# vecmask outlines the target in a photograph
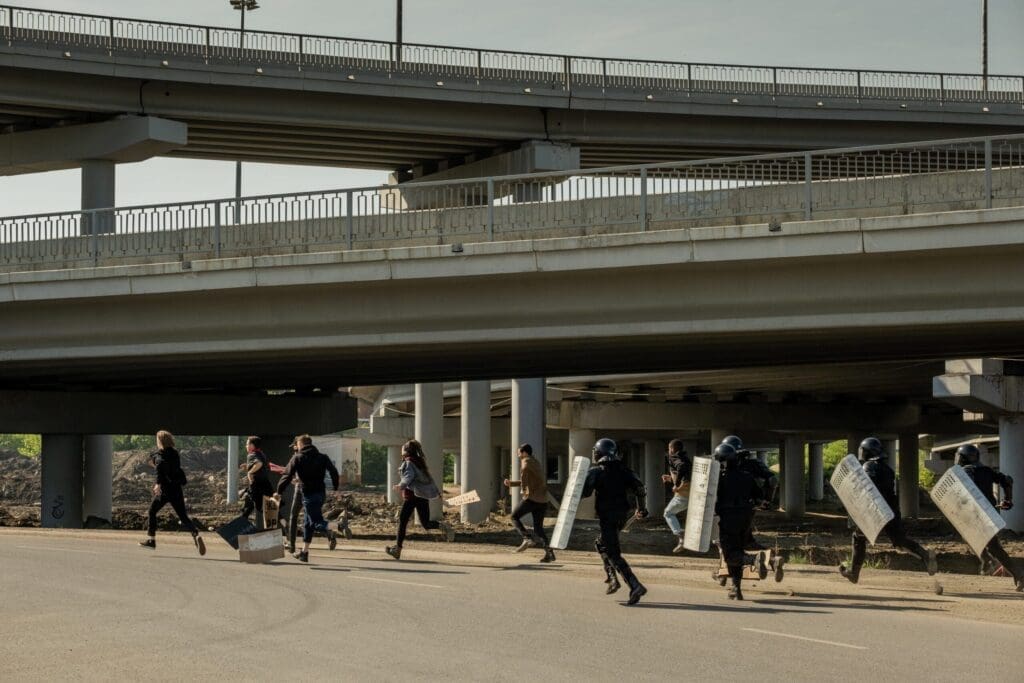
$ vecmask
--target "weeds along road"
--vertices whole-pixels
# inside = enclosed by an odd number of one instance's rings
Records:
[[[729,602],[704,568],[681,569],[673,559],[635,556],[636,571],[650,591],[638,607],[624,607],[625,591],[607,597],[594,553],[562,553],[553,565],[538,565],[539,552],[512,554],[507,548],[411,541],[400,563],[385,556],[380,542],[342,541],[332,553],[317,539],[308,566],[287,558],[268,565],[246,565],[214,534],[205,534],[209,552],[200,559],[186,535],[162,533],[155,552],[137,547],[138,533],[0,529],[0,587],[4,596],[0,657],[4,680],[298,680],[328,676],[341,680],[521,681],[526,680],[764,680],[819,681],[838,676],[847,679],[946,681],[978,676],[1001,679],[1024,663],[1024,596],[1009,591],[1009,580],[945,577],[945,595],[935,596],[927,575],[865,570],[865,584],[852,587],[826,567],[794,566],[782,584],[746,585],[744,603]],[[978,620],[999,613],[1008,624]]]

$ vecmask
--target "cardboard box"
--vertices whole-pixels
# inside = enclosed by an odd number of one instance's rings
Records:
[[[250,534],[238,536],[239,560],[248,563],[264,563],[285,557],[280,528]]]

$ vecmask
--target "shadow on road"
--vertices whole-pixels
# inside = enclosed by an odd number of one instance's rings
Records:
[[[620,601],[620,605],[634,608],[661,609],[696,611],[739,612],[750,613],[777,614],[829,614],[829,610],[787,609],[780,609],[764,607],[751,607],[743,606],[743,603],[738,603],[734,606],[699,604],[652,602],[641,602],[630,607],[624,602]]]
[[[898,597],[877,596],[873,596],[861,594],[827,594],[798,591],[800,598],[808,598],[826,600],[844,600],[866,602],[928,603],[945,603],[949,600],[930,598]]]
[[[499,571],[551,571],[563,569],[565,565],[555,564],[521,564],[513,566],[507,566],[495,568]]]
[[[366,569],[362,568],[341,567],[313,566],[312,569],[323,571],[338,571],[351,572],[355,571],[364,572],[385,572],[403,574],[429,574],[440,575],[457,574],[464,575],[469,572],[457,571],[431,570],[417,569],[381,568]]]
[[[797,605],[811,607],[827,607],[831,609],[852,609],[878,611],[894,611],[898,612],[921,611],[941,612],[941,609],[930,607],[924,607],[893,605],[868,604],[853,602],[840,602],[844,599],[841,595],[834,598],[810,601],[797,598],[774,600],[751,600],[756,604],[779,605]]]

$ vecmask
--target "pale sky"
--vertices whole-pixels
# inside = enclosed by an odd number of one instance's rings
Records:
[[[458,46],[676,61],[974,73],[981,71],[981,0],[712,0],[404,0],[404,41]],[[247,16],[247,28],[372,39],[393,40],[395,31],[394,0],[260,0],[261,8]],[[159,158],[118,168],[117,199],[118,206],[234,196],[234,163]],[[211,25],[238,26],[238,13],[224,0],[18,0],[18,6]],[[243,194],[262,194],[380,184],[387,174],[373,171],[245,164]],[[79,208],[79,170],[0,178],[0,216]],[[1024,0],[989,0],[989,72],[995,75],[1024,73]]]

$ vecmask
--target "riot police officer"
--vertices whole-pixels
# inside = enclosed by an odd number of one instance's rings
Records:
[[[1013,479],[980,463],[980,452],[975,444],[963,444],[956,450],[955,463],[963,468],[965,472],[978,487],[992,505],[999,510],[1008,510],[1012,508],[1013,486]],[[997,537],[993,537],[986,547],[982,557],[983,563],[988,555],[1003,566],[1012,575],[1017,591],[1024,591],[1024,572],[1017,567],[1003,547]],[[996,484],[1003,490],[1003,498],[998,503],[994,492]]]
[[[752,451],[745,449],[741,438],[735,435],[729,435],[721,442],[732,446],[737,452],[740,469],[753,477],[761,492],[762,500],[758,509],[768,510],[771,502],[774,498],[778,485],[778,477],[768,466],[756,457]],[[753,523],[744,546],[748,549],[759,550],[766,549],[753,537]]]
[[[887,456],[879,439],[871,436],[863,440],[858,449],[858,457],[867,475],[875,485],[895,515],[883,528],[894,547],[903,548],[920,559],[929,575],[934,575],[937,570],[935,551],[928,550],[907,536],[902,521],[895,489],[895,473],[886,461]],[[861,568],[865,559],[867,539],[858,529],[854,527],[851,566],[840,565],[839,572],[852,583],[858,583]]]
[[[588,471],[582,494],[584,498],[596,493],[595,509],[599,519],[600,535],[595,546],[604,563],[608,583],[607,594],[615,593],[620,587],[616,572],[626,581],[630,589],[627,605],[635,605],[647,591],[634,574],[621,553],[619,534],[632,514],[634,506],[631,496],[636,500],[636,519],[648,517],[646,506],[646,490],[640,478],[619,459],[616,442],[607,438],[597,440],[592,453],[597,464]]]
[[[729,599],[743,600],[741,585],[746,557],[744,547],[751,528],[755,506],[761,502],[762,494],[752,475],[743,470],[738,452],[731,444],[723,442],[715,449],[714,456],[722,465],[723,470],[719,478],[715,511],[719,519],[719,545],[732,582],[728,594]]]

